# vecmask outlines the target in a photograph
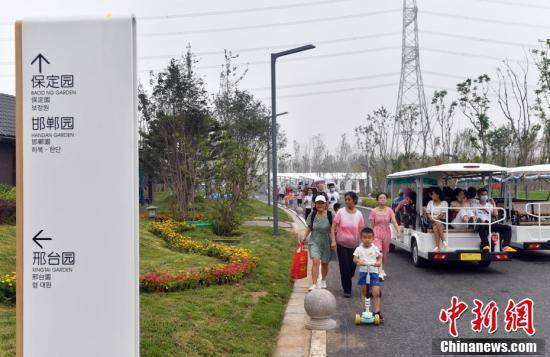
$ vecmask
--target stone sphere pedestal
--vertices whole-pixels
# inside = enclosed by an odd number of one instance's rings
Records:
[[[328,330],[336,327],[336,321],[331,318],[336,310],[336,300],[333,294],[329,291],[325,289],[314,289],[306,295],[304,302],[304,307],[307,313],[310,317],[310,321],[306,324],[306,328],[312,330]]]

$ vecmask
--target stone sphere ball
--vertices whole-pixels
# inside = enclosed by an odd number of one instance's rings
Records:
[[[328,318],[333,315],[336,310],[336,300],[333,294],[329,291],[325,289],[314,289],[306,295],[304,302],[304,307],[306,311],[311,318]]]

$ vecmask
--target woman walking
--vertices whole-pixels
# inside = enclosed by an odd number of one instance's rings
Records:
[[[365,223],[362,213],[355,207],[358,201],[358,197],[356,193],[351,191],[344,194],[345,204],[345,208],[338,210],[334,218],[331,231],[332,240],[331,245],[332,249],[336,248],[338,258],[342,288],[344,292],[343,295],[347,298],[351,297],[352,285],[352,277],[354,276],[356,265],[353,260],[353,254],[356,247],[360,245],[360,237],[361,231],[364,227]]]
[[[307,226],[304,237],[308,238],[308,250],[313,263],[312,268],[312,284],[309,289],[310,291],[318,287],[319,268],[321,268],[321,276],[322,278],[320,288],[326,288],[326,278],[328,273],[329,263],[331,259],[331,240],[330,233],[332,222],[332,215],[327,209],[327,202],[324,195],[318,195],[315,199],[315,209],[308,217],[307,221]]]
[[[384,269],[385,264],[389,250],[391,235],[389,224],[393,224],[396,234],[399,234],[399,228],[393,211],[390,207],[386,206],[387,195],[382,192],[377,195],[377,207],[370,212],[369,219],[371,227],[374,232],[374,242],[378,247],[382,253],[382,264],[379,269],[379,276],[381,280],[384,280],[386,276]]]

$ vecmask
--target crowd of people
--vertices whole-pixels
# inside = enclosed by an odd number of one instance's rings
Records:
[[[312,259],[312,284],[309,289],[326,288],[326,280],[329,270],[329,262],[337,258],[340,271],[340,278],[344,297],[351,297],[353,278],[358,265],[360,270],[358,283],[362,288],[362,306],[371,295],[375,300],[373,306],[380,318],[380,292],[381,284],[387,277],[384,267],[387,262],[391,236],[391,225],[400,237],[402,233],[401,227],[415,229],[417,224],[417,193],[410,189],[400,190],[398,196],[389,204],[388,195],[382,192],[376,195],[376,207],[371,209],[366,222],[362,213],[357,208],[359,196],[351,191],[344,194],[344,205],[341,207],[340,196],[333,183],[329,183],[327,192],[323,182],[313,186],[305,186],[295,190],[287,187],[279,191],[280,202],[295,210],[301,206],[307,226],[303,239],[307,241],[310,258]],[[469,228],[478,231],[480,238],[480,250],[489,252],[489,223],[493,232],[498,232],[503,250],[507,252],[516,251],[509,246],[511,235],[510,226],[493,223],[497,214],[496,205],[485,187],[477,190],[473,187],[467,189],[444,187],[431,187],[423,190],[421,202],[424,208],[419,220],[422,229],[426,232],[431,229],[433,233],[435,246],[434,253],[440,251],[441,245],[447,246],[445,232],[447,223],[451,229]],[[365,285],[370,288],[370,295],[366,296]]]
[[[299,184],[297,188],[294,188],[289,185],[281,186],[278,188],[279,192],[279,203],[284,205],[288,208],[296,210],[297,208],[301,208],[304,213],[305,220],[314,208],[314,199],[318,194],[322,194],[326,197],[329,208],[332,211],[336,211],[341,207],[340,202],[340,196],[336,189],[335,184],[331,182],[332,183],[328,183],[328,193],[325,189],[325,183],[318,183],[317,185]]]

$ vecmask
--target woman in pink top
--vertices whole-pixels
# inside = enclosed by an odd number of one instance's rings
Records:
[[[331,246],[337,250],[338,259],[341,279],[341,283],[344,293],[344,297],[351,298],[352,282],[352,278],[355,272],[356,266],[353,260],[353,253],[356,247],[361,243],[360,238],[360,233],[364,226],[365,222],[362,213],[355,207],[358,201],[357,193],[349,191],[344,195],[345,201],[345,208],[339,209],[334,217],[331,232]]]
[[[378,205],[370,212],[369,217],[370,225],[374,232],[374,242],[381,251],[382,253],[382,264],[380,267],[380,273],[379,275],[380,279],[385,280],[386,274],[383,268],[385,263],[386,257],[389,250],[391,235],[389,223],[393,223],[396,233],[399,233],[399,227],[396,220],[394,212],[391,208],[386,206],[387,196],[384,192],[377,195],[377,201]]]

